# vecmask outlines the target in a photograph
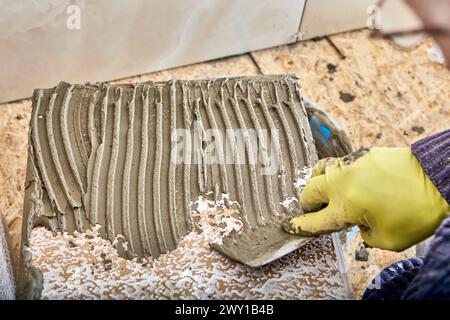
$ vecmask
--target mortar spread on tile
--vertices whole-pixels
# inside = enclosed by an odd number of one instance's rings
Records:
[[[81,232],[96,224],[102,225],[101,236],[112,241],[119,234],[123,235],[128,244],[127,256],[157,256],[175,248],[180,239],[192,229],[192,222],[189,212],[190,202],[202,194],[214,197],[227,192],[230,201],[237,201],[244,228],[255,236],[254,228],[271,230],[276,227],[283,242],[295,238],[282,232],[278,225],[287,212],[280,202],[296,194],[293,186],[298,168],[312,163],[316,156],[298,86],[294,78],[285,76],[264,76],[264,77],[191,81],[149,82],[132,85],[71,85],[63,82],[53,89],[39,89],[34,92],[30,136],[30,146],[24,224],[25,244],[33,226],[46,226],[54,232]],[[209,161],[212,156],[205,145],[209,128],[223,133],[233,129],[243,129],[244,133],[231,142],[215,135],[217,145],[231,148],[232,162]],[[178,129],[184,129],[190,136],[186,141],[195,140],[193,152],[186,155],[188,164],[173,161],[181,145],[172,135]],[[268,140],[273,157],[270,161],[255,161],[262,138]],[[278,135],[250,137],[246,129],[260,130],[265,129]],[[244,150],[235,146],[240,142],[244,144]],[[275,163],[273,172],[264,174]]]
[[[100,236],[113,242],[120,234],[128,245],[118,250],[121,255],[128,258],[151,256],[155,258],[171,250],[192,230],[193,222],[190,210],[194,200],[200,196],[217,201],[222,199],[226,207],[237,210],[243,226],[241,232],[235,232],[214,247],[231,258],[254,266],[267,263],[303,245],[312,239],[289,235],[281,230],[280,223],[287,215],[300,212],[297,202],[293,201],[286,207],[282,203],[288,198],[297,197],[295,183],[299,177],[299,169],[312,164],[317,157],[299,87],[294,76],[261,76],[210,80],[172,81],[161,83],[148,82],[131,85],[71,85],[63,82],[53,89],[36,89],[33,98],[26,189],[25,194],[22,242],[25,246],[34,226],[45,226],[53,232],[81,232],[100,224]],[[216,148],[212,151],[209,144],[212,140]]]

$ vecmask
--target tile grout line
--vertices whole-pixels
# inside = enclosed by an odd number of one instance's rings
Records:
[[[303,36],[303,35],[301,32],[301,28],[305,11],[306,10],[307,2],[309,0],[305,0],[302,7],[300,15],[299,23],[298,24],[297,33],[295,34],[295,38],[294,43],[299,42],[297,41],[302,40]]]

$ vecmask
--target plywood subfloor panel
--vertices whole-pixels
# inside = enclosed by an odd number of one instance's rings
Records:
[[[335,50],[325,41],[309,41],[252,53],[256,66],[249,55],[228,58],[155,73],[118,81],[122,83],[151,80],[165,81],[172,78],[183,79],[196,79],[208,77],[253,75],[260,73],[294,73],[299,77],[305,94],[341,122],[356,147],[372,145],[381,146],[405,146],[423,137],[447,128],[450,121],[450,99],[448,89],[450,82],[450,73],[444,67],[429,60],[425,50],[432,44],[428,42],[416,49],[408,52],[398,50],[385,40],[369,39],[367,31],[358,31],[330,37],[348,58],[342,61]],[[27,149],[28,124],[31,111],[31,100],[25,100],[20,102],[0,105],[0,212],[6,219],[11,246],[17,250],[19,244]],[[395,254],[384,251],[377,253],[374,248],[370,253],[374,255],[370,263],[377,266],[383,266],[412,253]],[[340,97],[340,92],[349,94],[355,97],[352,102],[343,102]],[[349,267],[358,272],[358,279],[353,282],[361,281],[362,263]],[[329,72],[328,64],[338,65],[334,73]]]
[[[450,117],[450,72],[442,65],[433,62],[428,58],[426,49],[432,45],[430,41],[411,51],[403,51],[396,48],[387,40],[369,38],[369,31],[358,31],[331,36],[332,40],[347,57],[343,61],[327,41],[309,41],[251,53],[264,74],[281,73],[295,73],[299,78],[304,94],[324,108],[328,113],[339,121],[357,148],[370,145],[381,146],[406,146],[419,139],[431,134],[448,128]],[[329,72],[328,64],[336,66],[334,73]],[[348,99],[354,96],[353,101],[345,102],[341,99],[341,95]]]
[[[22,215],[22,206],[25,186],[26,166],[28,150],[28,128],[31,112],[31,100],[25,100],[20,102],[0,105],[0,185],[0,214],[4,215],[7,233],[13,264],[17,263],[21,235]]]

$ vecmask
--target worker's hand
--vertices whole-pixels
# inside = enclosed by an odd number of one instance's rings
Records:
[[[328,158],[320,160],[313,168],[312,178],[300,194],[300,203],[306,214],[287,219],[283,224],[283,228],[289,233],[307,236],[319,235],[339,230],[354,225],[359,225],[364,242],[372,247],[398,251],[403,250],[430,236],[449,212],[449,205],[426,174],[409,148],[372,148],[359,151],[343,158]]]

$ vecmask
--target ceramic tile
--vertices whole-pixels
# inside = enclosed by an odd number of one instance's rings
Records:
[[[241,53],[295,41],[304,0],[218,0],[214,1],[194,0],[154,0],[150,1],[138,0],[125,1],[50,0],[35,2],[14,1],[10,2],[2,0],[0,18],[0,57],[2,64],[0,75],[0,101],[8,101],[31,96],[33,89],[53,86],[62,80],[72,82],[101,81],[111,80]]]

